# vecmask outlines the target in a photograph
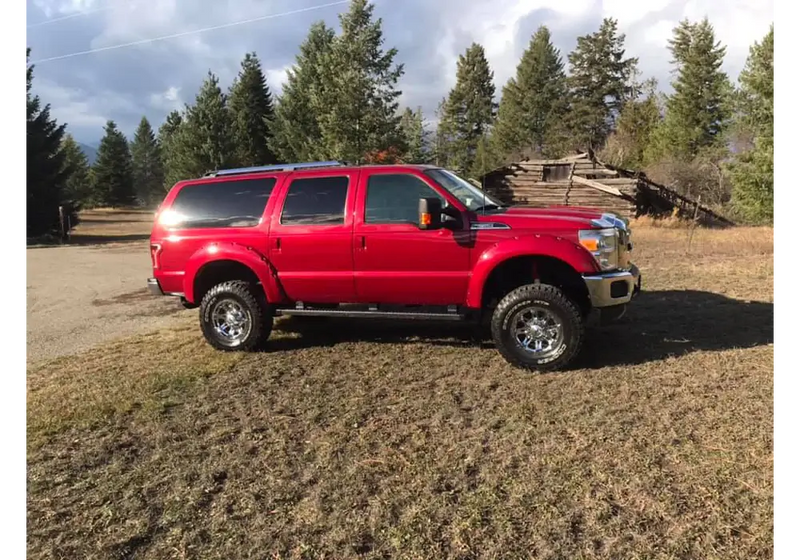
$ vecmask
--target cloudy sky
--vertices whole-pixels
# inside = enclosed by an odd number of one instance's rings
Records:
[[[284,76],[312,22],[318,19],[338,28],[338,14],[347,9],[346,3],[329,0],[27,0],[27,42],[35,63],[34,89],[52,108],[52,113],[79,141],[95,145],[107,119],[114,119],[128,136],[144,114],[156,128],[169,111],[191,101],[209,70],[217,74],[225,88],[230,84],[246,51],[258,52],[274,94],[279,93]],[[603,17],[617,17],[630,55],[638,56],[643,75],[657,77],[661,89],[669,90],[670,70],[667,41],[675,24],[685,17],[695,21],[707,15],[727,50],[725,69],[734,79],[742,68],[750,45],[764,36],[773,20],[773,0],[374,0],[376,16],[383,18],[386,45],[399,49],[398,60],[406,65],[401,84],[403,105],[421,106],[430,119],[438,102],[454,84],[456,59],[473,40],[483,45],[495,75],[498,96],[505,81],[514,74],[516,63],[538,25],[547,25],[565,60],[577,37],[597,29]],[[257,18],[261,20],[197,33],[193,31]],[[48,59],[97,49],[93,53],[54,60]],[[150,42],[146,40],[179,34],[183,35]],[[137,42],[141,43],[120,48],[107,48]]]

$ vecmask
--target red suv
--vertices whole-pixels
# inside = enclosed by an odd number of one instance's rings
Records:
[[[210,344],[219,350],[251,350],[268,339],[275,316],[289,315],[490,322],[492,337],[500,353],[513,365],[532,370],[560,369],[570,363],[580,350],[586,320],[596,308],[604,318],[618,318],[642,286],[638,269],[628,260],[632,249],[627,222],[592,209],[568,207],[535,208],[507,207],[450,170],[424,165],[350,166],[333,161],[217,171],[199,179],[178,182],[166,197],[157,214],[150,246],[154,277],[147,281],[152,293],[179,296],[186,307],[199,307],[202,333]]]

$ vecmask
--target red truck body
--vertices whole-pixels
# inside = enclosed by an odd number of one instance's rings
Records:
[[[199,306],[213,285],[225,281],[225,265],[236,280],[243,275],[260,290],[270,315],[306,309],[308,305],[320,305],[321,312],[343,304],[362,304],[377,314],[380,306],[441,306],[459,310],[458,315],[485,310],[491,276],[514,259],[531,258],[524,268],[533,268],[531,279],[537,281],[537,267],[554,265],[562,279],[571,274],[566,291],[572,291],[583,316],[601,303],[587,279],[625,274],[626,294],[600,306],[622,308],[640,290],[639,272],[627,261],[630,250],[629,232],[622,221],[594,209],[569,207],[549,208],[500,207],[474,187],[471,192],[456,175],[428,165],[347,166],[336,164],[318,167],[276,167],[214,175],[178,183],[167,196],[158,210],[151,236],[152,279],[148,281],[153,292],[179,296],[187,307]],[[250,216],[222,223],[187,220],[180,203],[181,192],[196,190],[190,212],[213,214],[213,194],[203,203],[203,193],[250,188],[261,188],[264,195],[253,199],[264,208],[248,207]],[[424,197],[409,192],[406,198],[440,198],[443,207],[444,225],[428,230],[416,222],[397,220],[409,201],[403,198],[403,188],[417,189]],[[609,227],[622,231],[615,269],[604,271],[589,245],[580,239],[580,233]],[[334,215],[293,213],[301,198],[306,206],[322,208],[332,193],[341,193],[344,208]],[[388,217],[373,219],[368,215],[368,192],[383,193],[383,200],[375,202],[373,214]],[[208,271],[214,269],[213,282]]]

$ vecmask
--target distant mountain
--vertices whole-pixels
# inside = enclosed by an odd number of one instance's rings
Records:
[[[82,143],[78,143],[79,147],[86,156],[90,165],[93,165],[96,159],[97,155],[97,150],[91,146]]]

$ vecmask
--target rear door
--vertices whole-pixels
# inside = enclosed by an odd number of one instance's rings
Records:
[[[352,240],[354,198],[359,171],[355,170],[333,170],[329,172],[314,171],[293,173],[284,181],[271,224],[269,258],[275,268],[284,291],[291,300],[315,303],[345,303],[355,301]]]

